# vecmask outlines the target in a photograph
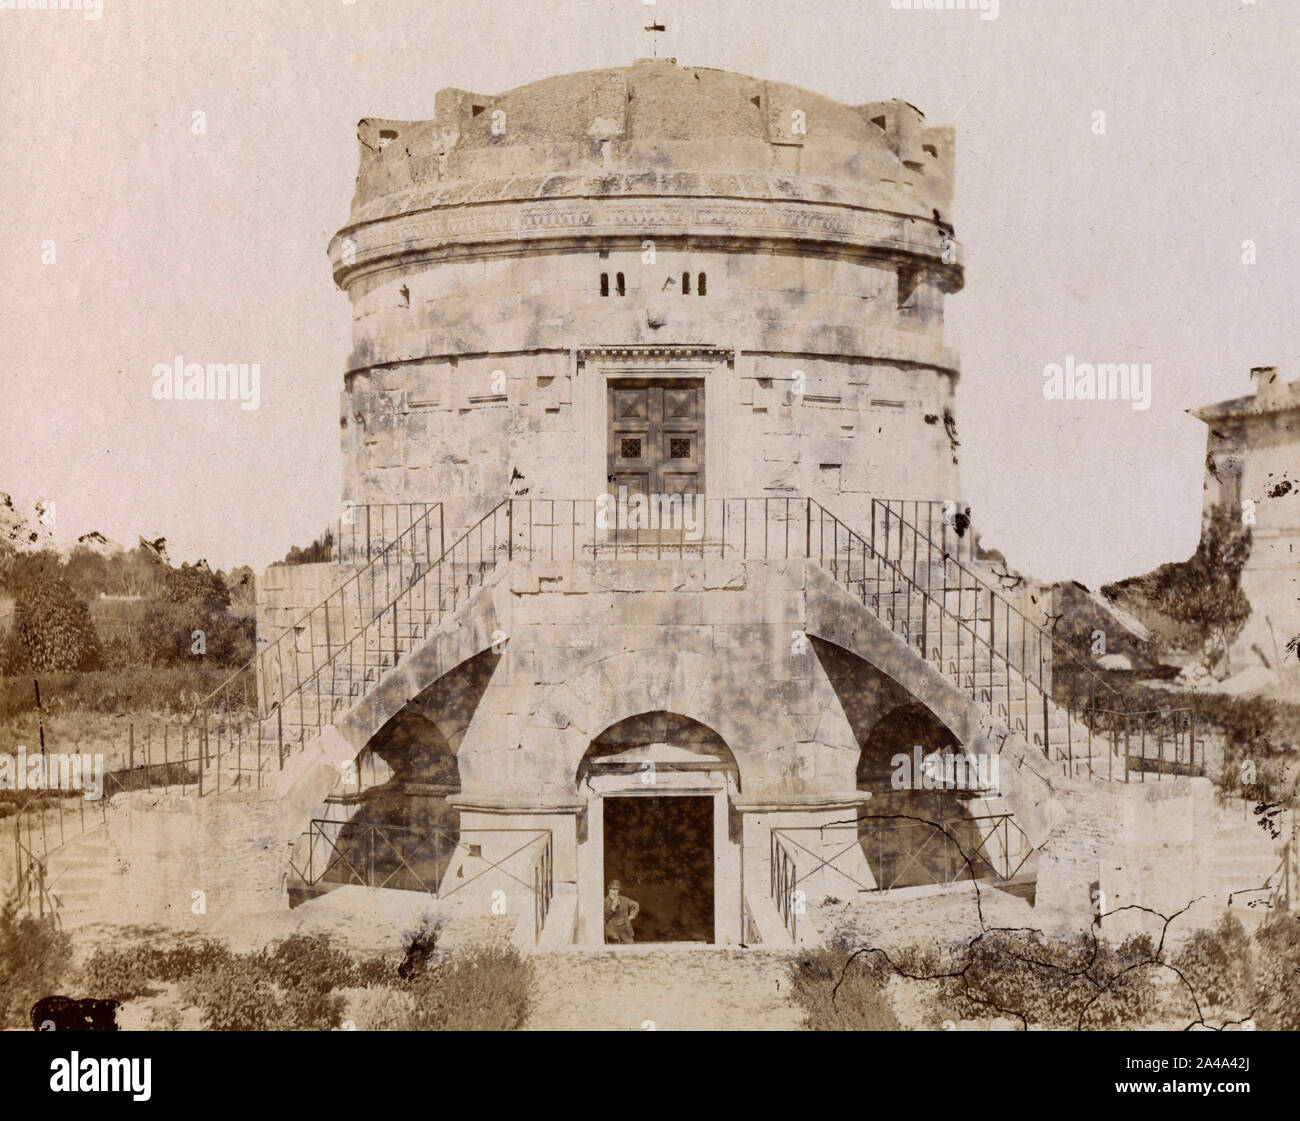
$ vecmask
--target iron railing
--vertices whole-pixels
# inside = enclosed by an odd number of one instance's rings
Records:
[[[540,939],[554,893],[554,876],[552,838],[549,830],[534,865],[534,906],[535,942]]]
[[[770,835],[770,884],[771,898],[792,941],[797,941],[797,916],[800,900],[795,894],[797,881],[795,860],[786,845],[782,843],[777,831],[773,830]]]
[[[368,563],[384,554],[392,543],[403,538],[416,523],[434,519],[431,531],[436,536],[437,550],[434,556],[441,556],[445,549],[445,530],[441,503],[423,502],[364,504],[345,502],[343,511],[338,521],[332,560],[342,564]]]
[[[187,763],[190,737],[198,737],[196,787],[198,794],[262,784],[273,767],[283,768],[286,754],[320,731],[368,692],[503,560],[562,561],[584,558],[640,559],[697,556],[736,559],[807,559],[815,561],[976,702],[1075,772],[1127,779],[1127,755],[1116,756],[1119,732],[1106,725],[1095,736],[1086,713],[1120,705],[1059,706],[1050,696],[1053,658],[1075,659],[975,572],[945,552],[945,539],[934,540],[910,523],[899,503],[873,501],[874,545],[810,497],[719,498],[660,497],[638,516],[612,496],[586,500],[504,499],[435,558],[434,539],[441,526],[441,506],[419,515],[376,557],[209,696],[187,726],[173,729]],[[1178,731],[1143,725],[1158,742],[1176,742]],[[933,522],[936,504],[912,503]],[[1115,691],[1097,677],[1109,701]],[[1158,776],[1177,767],[1140,771]]]
[[[346,819],[313,819],[305,833],[305,855],[290,859],[291,872],[302,886],[311,887],[326,883],[424,892],[438,899],[447,899],[483,877],[498,873],[532,894],[535,937],[540,937],[554,894],[553,840],[551,831],[507,828],[443,830]],[[463,861],[481,861],[483,866],[467,876],[457,876],[454,887],[444,888],[448,869],[457,857]],[[510,851],[494,860],[483,854],[486,844],[468,839],[481,836],[488,844],[510,834],[525,834],[512,840]]]
[[[978,815],[956,815],[937,822],[895,815],[869,816],[857,819],[854,836],[828,854],[794,837],[795,832],[817,833],[819,843],[825,831],[819,827],[781,828],[772,830],[772,849],[774,860],[779,846],[790,865],[782,870],[784,891],[790,894],[819,873],[831,872],[860,892],[880,892],[902,887],[987,879],[1004,883],[1015,879],[1034,853],[1028,837],[1010,813]],[[851,867],[864,858],[873,880],[865,883]],[[778,877],[773,863],[774,892]]]
[[[1033,853],[1027,837],[1010,813],[986,815],[956,816],[934,821],[865,818],[860,824],[858,841],[876,880],[874,888],[864,890],[884,891],[906,886],[935,885],[990,878],[1002,882],[1011,881],[1023,868]]]
[[[283,769],[287,756],[359,699],[473,590],[508,547],[509,504],[503,501],[442,552],[441,506],[430,507],[383,547],[382,551],[200,702],[190,720],[176,723],[163,730],[164,745],[178,744],[182,763],[196,763],[193,786],[198,795],[263,786],[272,770]]]
[[[1129,713],[1123,695],[1052,635],[1012,604],[1001,591],[959,559],[960,550],[950,554],[946,523],[940,513],[941,537],[935,541],[935,516],[943,503],[872,499],[872,541],[862,545],[903,579],[910,600],[921,600],[920,613],[906,607],[908,641],[997,716],[1016,727],[1051,758],[1062,759],[1073,774],[1077,764],[1091,777],[1100,777],[1099,766],[1104,762],[1106,778],[1129,780],[1130,745],[1134,731],[1179,755],[1178,763],[1154,769],[1141,766],[1142,778],[1190,773],[1199,751],[1199,766],[1204,764],[1203,742],[1198,739],[1194,711],[1187,709]],[[1060,702],[1052,694],[1053,666],[1067,666],[1089,684],[1087,703]],[[967,557],[974,557],[974,530],[966,525]],[[925,514],[927,529],[908,519]],[[1126,731],[1111,717],[1126,716]],[[894,607],[887,608],[896,632]],[[931,614],[937,615],[938,628],[931,626]]]

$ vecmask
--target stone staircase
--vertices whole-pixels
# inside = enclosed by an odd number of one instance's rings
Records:
[[[971,556],[960,562],[939,543],[895,514],[874,547],[852,528],[822,508],[819,515],[818,539],[811,551],[831,575],[965,695],[978,703],[992,719],[1033,745],[1070,777],[1115,780],[1126,778],[1125,760],[1114,751],[1109,740],[1092,732],[1084,722],[1051,699],[1052,661],[1061,654],[1048,634],[999,591],[992,566]],[[828,557],[825,548],[827,518],[833,523],[833,548]]]
[[[52,851],[46,859],[48,894],[57,905],[58,920],[65,929],[95,920],[102,912],[105,894],[111,877],[113,856],[108,844],[107,825],[100,825]]]
[[[1231,907],[1243,920],[1263,921],[1271,912],[1274,894],[1280,885],[1282,860],[1291,854],[1286,849],[1287,821],[1279,823],[1280,836],[1275,838],[1254,816],[1249,803],[1234,802],[1216,809],[1216,827],[1212,842],[1212,891],[1216,900]]]
[[[515,541],[514,500],[504,500],[473,524],[438,558],[406,550],[421,531],[418,522],[266,648],[211,698],[213,716],[206,724],[200,795],[236,793],[263,787],[289,754],[299,752],[364,699],[468,599],[494,569],[514,556],[551,559]],[[997,577],[972,558],[959,562],[934,541],[902,519],[874,545],[811,499],[797,501],[808,521],[794,537],[807,554],[961,692],[982,707],[990,718],[1037,748],[1071,777],[1124,778],[1126,762],[1051,699],[1052,639],[993,586]],[[60,852],[60,878],[70,915],[94,902],[97,840],[88,837]],[[247,704],[265,697],[267,680],[274,679],[278,705],[259,704],[259,716],[241,722],[230,717],[237,694]],[[762,555],[766,558],[769,536],[764,532]]]

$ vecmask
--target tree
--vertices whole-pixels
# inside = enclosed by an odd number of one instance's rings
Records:
[[[230,592],[223,578],[201,561],[194,565],[187,564],[166,570],[161,601],[149,605],[142,630],[142,646],[152,663],[176,663],[205,658],[218,665],[240,665],[252,657],[254,646],[251,620],[232,614]]]
[[[1186,562],[1162,565],[1142,581],[1151,605],[1172,619],[1188,627],[1201,643],[1202,656],[1207,669],[1214,671],[1221,661],[1226,675],[1231,673],[1230,649],[1251,614],[1251,606],[1241,586],[1240,576],[1251,550],[1251,533],[1226,505],[1213,508],[1205,521],[1196,553]]]
[[[99,642],[86,605],[76,594],[71,585],[51,568],[40,574],[29,573],[17,590],[14,624],[5,652],[5,671],[12,674],[28,672],[82,672],[96,669],[102,657]]]

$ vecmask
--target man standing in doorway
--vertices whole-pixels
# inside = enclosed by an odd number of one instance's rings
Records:
[[[605,933],[606,941],[630,944],[634,942],[632,922],[638,915],[640,908],[636,901],[621,895],[621,882],[613,879],[608,886],[608,893],[604,901]]]

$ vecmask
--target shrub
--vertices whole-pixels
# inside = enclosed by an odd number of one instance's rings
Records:
[[[278,943],[263,958],[263,969],[268,980],[287,991],[299,988],[326,993],[334,989],[348,986],[354,979],[354,964],[347,954],[333,946],[327,936],[296,934]]]
[[[1251,1001],[1253,985],[1251,940],[1235,915],[1225,914],[1213,929],[1195,931],[1173,957],[1172,964],[1187,980],[1204,1010],[1207,1005],[1235,1010],[1245,1010]]]
[[[154,955],[142,947],[109,948],[101,947],[90,956],[83,969],[82,983],[88,994],[97,998],[125,1001],[151,993],[151,981],[160,980],[154,967]]]
[[[972,943],[957,1003],[966,1017],[1000,1014],[1022,1015],[1028,1022],[1060,1028],[1127,1026],[1149,1015],[1156,1002],[1160,965],[1152,963],[1155,950],[1146,935],[1129,938],[1116,947],[1083,934],[1068,940],[1050,940],[1035,931],[994,930]]]
[[[415,1000],[409,992],[391,986],[383,985],[353,989],[345,993],[345,1020],[350,1020],[357,1030],[408,1030],[415,1020]]]
[[[233,962],[204,970],[185,979],[180,990],[185,1003],[201,1010],[205,1027],[211,1030],[269,1030],[278,1027],[278,1002],[271,986],[265,979],[238,963]]]
[[[818,949],[802,954],[791,967],[792,996],[804,1011],[807,1027],[814,1030],[896,1030],[901,1027],[886,993],[886,983],[893,969],[881,953],[858,953],[855,957],[845,945]]]
[[[87,607],[68,583],[51,571],[26,583],[17,592],[13,627],[8,636],[3,654],[5,674],[20,674],[52,672],[83,672],[95,669],[100,662],[101,654],[98,638]]]
[[[124,947],[101,947],[90,956],[83,969],[82,980],[87,991],[97,997],[124,1001],[150,994],[156,982],[178,982],[213,969],[229,967],[235,958],[226,946],[218,942],[204,940],[168,949],[139,945]]]
[[[194,660],[184,665],[150,667],[138,665],[125,669],[76,674],[40,675],[41,703],[46,713],[103,713],[116,715],[126,712],[154,712],[181,715],[190,715],[199,700],[210,693],[230,676],[230,668],[211,664],[199,665]],[[10,719],[35,711],[35,698],[31,675],[0,678],[0,719]]]
[[[534,967],[512,947],[474,946],[453,955],[427,968],[406,986],[415,1003],[412,1027],[425,1030],[514,1030],[524,1026],[533,1003]]]
[[[182,996],[186,1003],[201,1010],[205,1027],[211,1030],[327,1030],[337,1028],[342,1023],[343,998],[315,986],[282,988],[270,981],[265,970],[256,967],[261,955],[239,955],[224,964],[214,966],[189,976],[182,984]]]
[[[30,1006],[44,997],[59,994],[71,957],[71,939],[48,920],[44,921],[19,912],[11,899],[0,908],[0,986],[0,1029],[30,1027]]]
[[[404,959],[397,968],[397,976],[403,980],[410,980],[422,972],[435,955],[440,931],[439,924],[426,918],[421,927],[407,935],[408,945]]]
[[[1273,917],[1256,931],[1255,938],[1258,953],[1254,999],[1254,1018],[1258,1027],[1268,1030],[1300,1030],[1300,945],[1300,917],[1287,913],[1281,913]]]

